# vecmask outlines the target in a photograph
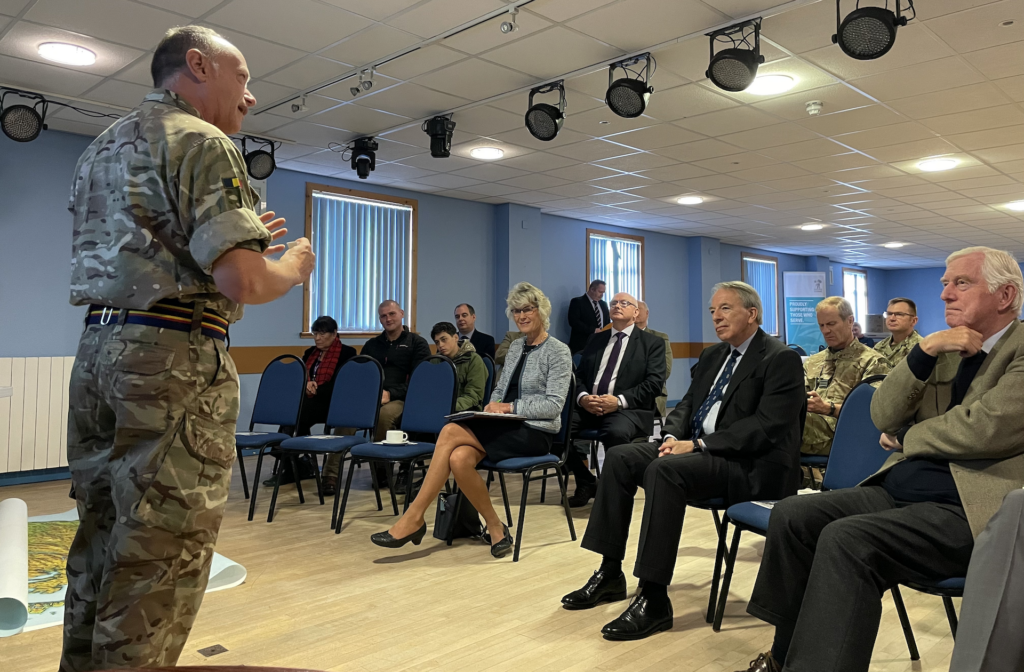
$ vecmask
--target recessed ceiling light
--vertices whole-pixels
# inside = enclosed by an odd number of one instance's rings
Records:
[[[776,74],[766,74],[757,76],[754,81],[744,92],[756,95],[770,95],[782,93],[791,89],[796,84],[796,80],[792,77],[788,75]]]
[[[502,158],[504,154],[503,149],[492,147],[479,147],[472,149],[470,153],[472,157],[484,160],[496,160]]]
[[[1009,210],[1020,212],[1024,212],[1024,200],[1009,202],[1006,206]]]
[[[677,203],[681,205],[697,205],[702,203],[704,199],[698,196],[684,196],[677,199]]]
[[[904,247],[906,243],[898,242],[890,242],[883,244],[883,247],[890,249],[896,249]]]
[[[917,163],[917,167],[922,171],[931,172],[945,171],[956,167],[960,162],[958,159],[945,157],[947,158],[935,158],[923,160]]]
[[[815,223],[805,224],[800,226],[800,229],[806,231],[817,231],[822,229],[825,227],[821,224]]]
[[[38,53],[45,59],[62,64],[78,66],[86,66],[94,64],[96,60],[96,53],[90,50],[73,44],[55,42],[49,42],[38,45]]]

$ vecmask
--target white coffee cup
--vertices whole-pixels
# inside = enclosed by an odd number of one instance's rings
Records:
[[[399,430],[389,430],[386,434],[386,443],[399,444],[408,442],[408,434]]]

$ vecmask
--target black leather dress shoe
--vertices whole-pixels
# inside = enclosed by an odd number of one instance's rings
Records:
[[[612,640],[635,640],[642,639],[659,632],[671,629],[673,621],[673,613],[671,603],[668,599],[653,601],[640,593],[633,601],[623,614],[613,621],[604,626],[602,633],[605,639]]]
[[[781,672],[782,667],[779,663],[775,661],[770,651],[769,652],[760,654],[755,660],[751,661],[747,670],[736,672]]]
[[[597,482],[595,481],[592,483],[579,485],[573,495],[568,498],[568,503],[571,508],[576,508],[584,506],[588,504],[590,499],[594,498],[597,492]]]
[[[514,540],[507,526],[503,524],[503,538],[499,541],[491,546],[490,551],[492,556],[496,558],[503,558],[514,549]]]
[[[592,608],[602,603],[619,601],[627,599],[626,577],[622,571],[612,575],[598,569],[583,587],[566,595],[562,599],[563,607],[568,610],[578,610]]]
[[[376,545],[389,548],[400,548],[410,541],[415,545],[419,545],[424,537],[427,529],[425,521],[420,528],[408,536],[400,538],[395,538],[387,531],[371,535],[371,541]]]

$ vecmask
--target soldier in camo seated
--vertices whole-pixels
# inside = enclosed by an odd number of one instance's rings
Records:
[[[89,307],[71,378],[67,453],[81,525],[68,554],[62,672],[174,666],[187,639],[203,597],[229,488],[239,401],[239,376],[224,343],[229,325],[242,317],[242,304],[274,301],[310,276],[315,261],[308,240],[301,238],[289,249],[272,243],[287,232],[272,211],[258,217],[241,153],[228,136],[240,131],[244,115],[257,103],[247,88],[249,72],[243,55],[214,30],[189,26],[170,30],[155,50],[151,68],[155,90],[90,144],[76,166],[70,205],[73,214],[71,304]],[[265,255],[285,251],[277,261]]]
[[[914,328],[918,322],[917,310],[915,302],[908,298],[898,297],[890,300],[884,316],[886,320],[886,327],[892,334],[875,345],[874,349],[884,356],[892,367],[896,366],[923,338]]]

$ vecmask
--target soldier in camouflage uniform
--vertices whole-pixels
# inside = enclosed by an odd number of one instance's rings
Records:
[[[840,411],[847,395],[862,380],[873,375],[886,374],[891,370],[888,362],[878,353],[859,342],[853,335],[853,311],[849,303],[841,297],[828,297],[817,305],[817,317],[827,348],[807,358],[804,364],[805,386],[808,396],[808,407],[801,449],[802,454],[825,455],[829,453]]]
[[[915,302],[907,298],[898,297],[890,300],[885,314],[887,327],[892,335],[875,345],[874,349],[884,356],[893,368],[923,339],[914,328],[918,321]]]
[[[69,553],[62,671],[175,665],[203,597],[229,486],[239,401],[237,372],[224,344],[228,325],[241,317],[241,303],[262,303],[279,297],[310,274],[314,259],[307,240],[301,239],[276,262],[263,255],[284,249],[270,244],[286,232],[271,213],[257,217],[241,154],[225,133],[238,133],[245,113],[256,101],[247,90],[248,72],[240,52],[210,29],[189,27],[170,30],[155,52],[152,70],[157,90],[103,133],[87,149],[76,167],[70,208],[74,216],[71,304],[90,306],[71,377],[68,456],[81,524]]]

